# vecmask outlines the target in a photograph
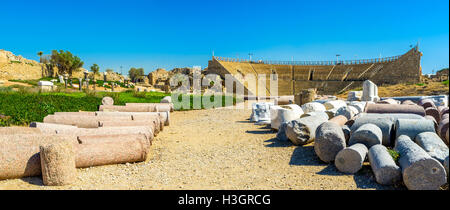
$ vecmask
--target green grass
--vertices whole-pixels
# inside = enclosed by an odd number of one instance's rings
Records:
[[[391,156],[394,160],[396,162],[398,162],[399,156],[400,156],[398,152],[392,149],[388,149],[388,151]]]
[[[442,82],[443,85],[447,85],[448,87],[449,83],[449,80],[446,80]]]
[[[117,92],[96,92],[92,91],[76,92],[41,92],[13,91],[12,88],[2,88],[0,90],[0,126],[19,125],[27,125],[33,121],[42,122],[44,117],[57,112],[76,112],[80,110],[85,111],[98,111],[99,106],[103,97],[108,96],[113,97],[115,105],[124,105],[127,103],[159,103],[162,98],[171,94],[156,92],[138,92],[133,91]],[[189,95],[190,100],[187,107],[180,108],[177,110],[189,110],[194,108],[193,99],[201,96],[197,96]],[[222,106],[225,106],[225,97],[230,97],[234,105],[236,102],[236,98],[230,96],[222,96]],[[204,109],[206,105],[202,104],[200,108]],[[216,107],[221,105],[216,103]]]
[[[422,83],[418,83],[415,85],[420,86],[424,86],[426,84]]]
[[[10,63],[19,63],[19,64],[23,62],[19,61],[10,61]]]

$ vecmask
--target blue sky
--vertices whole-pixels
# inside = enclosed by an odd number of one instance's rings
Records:
[[[440,69],[449,66],[449,1],[418,1],[414,0],[402,1],[352,1],[348,0],[332,1],[267,1],[263,0],[255,1],[236,0],[222,1],[176,1],[102,0],[52,1],[48,0],[32,1],[4,1],[0,4],[2,21],[0,21],[0,49],[4,49],[31,59],[38,60],[37,51],[49,53],[54,49],[68,50],[80,57],[85,63],[84,67],[88,69],[94,63],[99,64],[102,71],[109,67],[119,72],[122,65],[124,74],[132,67],[143,67],[147,73],[158,68],[190,67],[196,65],[205,67],[213,52],[218,56],[248,58],[251,52],[254,59],[277,60],[336,60],[336,54],[340,54],[342,59],[355,59],[384,57],[404,54],[413,45],[420,41],[420,49],[423,53],[422,62],[423,73],[430,73],[435,69]]]

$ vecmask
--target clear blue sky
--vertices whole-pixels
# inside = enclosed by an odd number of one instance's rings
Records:
[[[38,60],[37,51],[43,51],[47,54],[54,49],[68,50],[80,57],[85,63],[84,67],[88,69],[94,63],[100,64],[101,72],[110,67],[119,73],[122,64],[124,74],[131,67],[143,67],[147,73],[158,68],[190,67],[196,65],[206,67],[213,50],[217,56],[248,58],[248,53],[253,53],[253,59],[280,60],[336,60],[335,54],[340,54],[342,59],[355,59],[383,57],[403,54],[418,41],[423,54],[422,61],[423,73],[429,73],[433,70],[449,66],[449,1],[420,0],[392,1],[379,0],[375,1],[348,0],[332,1],[287,1],[281,0],[267,1],[263,0],[255,1],[235,0],[223,1],[176,1],[102,0],[52,1],[48,0],[32,1],[1,1],[0,48],[19,54],[27,58]]]

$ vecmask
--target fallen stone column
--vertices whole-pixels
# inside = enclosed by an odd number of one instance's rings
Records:
[[[438,129],[438,124],[435,119],[435,118],[429,115],[427,115],[423,118],[433,121],[434,127],[437,132]]]
[[[151,112],[167,112],[165,111],[173,112],[174,110],[174,105],[171,103],[127,103],[124,105],[128,107],[132,107],[139,106],[148,107]]]
[[[0,143],[8,143],[15,144],[21,146],[38,146],[46,144],[58,142],[62,141],[66,141],[70,142],[74,144],[78,144],[77,137],[76,135],[67,135],[47,134],[13,134],[9,135],[0,135]]]
[[[66,125],[70,125],[75,126],[79,128],[98,128],[99,126],[98,121],[99,120],[95,119],[95,116],[89,117],[90,116],[72,115],[49,115],[45,117],[44,116],[43,122],[45,123],[49,123]]]
[[[403,181],[406,186],[409,190],[438,190],[442,185],[446,183],[446,173],[444,168],[441,163],[433,158],[425,151],[419,146],[412,141],[407,135],[402,135],[397,138],[395,146],[395,150],[399,153],[399,163],[402,170]]]
[[[47,123],[33,122],[31,124],[30,122],[30,127],[39,129],[42,133],[49,134],[58,134],[58,132],[70,133],[71,131],[73,132],[80,128],[75,127],[77,126],[65,125],[51,123]]]
[[[345,124],[348,120],[345,116],[341,115],[338,116],[334,117],[329,120],[329,122],[332,122],[338,124],[340,126],[346,125]]]
[[[115,112],[113,111],[122,112],[153,112],[156,110],[154,109],[150,109],[150,107],[148,106],[127,106],[109,105],[100,105],[99,110],[99,111],[108,112]]]
[[[315,133],[318,126],[324,122],[326,122],[328,119],[324,117],[318,116],[309,116],[311,117],[306,117],[295,120],[289,122],[288,121],[285,129],[286,135],[292,142],[293,144],[298,145],[303,145],[311,142],[314,141],[315,137]]]
[[[387,114],[379,113],[359,113],[359,114],[355,116],[355,118],[364,117],[387,118],[393,118],[394,120],[394,121],[398,119],[424,119],[424,116],[416,115],[418,114],[400,113],[385,113]]]
[[[418,134],[415,138],[415,143],[421,147],[423,149],[433,158],[437,160],[442,164],[444,164],[445,157],[446,158],[449,154],[449,149],[447,146],[439,136],[434,132],[425,132]]]
[[[353,124],[350,128],[351,128],[351,136],[358,129],[362,126],[366,124],[373,124],[377,126],[382,132],[382,144],[386,146],[390,146],[393,142],[391,140],[391,136],[393,132],[394,119],[390,117],[386,116],[381,117],[369,116],[365,116],[357,118],[356,118]]]
[[[55,186],[70,185],[76,181],[76,172],[75,159],[74,144],[67,142],[60,142],[47,145],[40,146],[40,156],[42,173],[42,177],[44,185],[51,186]]]
[[[432,107],[429,107],[425,109],[425,113],[427,117],[428,114],[428,116],[432,116],[435,120],[437,122],[441,121],[440,120],[440,114],[438,110],[436,108]]]
[[[351,174],[355,173],[361,169],[364,161],[368,152],[368,151],[367,147],[363,144],[358,143],[343,149],[336,155],[335,164],[336,168],[341,172],[346,173],[351,173]]]
[[[395,122],[395,137],[397,138],[401,135],[407,135],[410,139],[415,139],[416,135],[423,132],[435,132],[434,124],[433,121],[425,119],[397,119]]]
[[[42,132],[39,129],[26,127],[0,127],[0,135],[4,135],[21,134],[38,134]]]
[[[446,132],[449,130],[449,118],[446,118],[444,119],[439,122],[439,126],[438,127],[437,132],[442,139],[446,139],[445,134],[446,136]],[[448,142],[448,137],[447,139],[447,144]]]
[[[353,106],[345,106],[347,107],[342,107],[337,110],[335,116],[342,115],[344,115],[347,119],[351,119],[356,115],[359,113],[358,109]]]
[[[68,137],[60,135],[41,135],[27,134],[25,135],[6,135],[0,136],[0,180],[5,179],[18,178],[32,176],[36,176],[41,174],[41,164],[39,152],[40,152],[39,146],[54,142],[68,141],[74,144],[79,144],[75,137]]]
[[[95,112],[55,112],[54,115],[69,115],[84,116],[95,116]]]
[[[342,100],[330,100],[332,101],[328,101],[323,104],[325,106],[326,110],[335,109],[337,109],[341,107],[347,106],[346,102]]]
[[[157,117],[152,120],[140,121],[99,121],[100,127],[124,127],[143,126],[149,126],[153,132],[155,136],[161,131],[161,121]]]
[[[169,126],[170,124],[170,112],[103,112],[99,111],[101,112],[96,112],[96,115],[99,116],[131,116],[133,120],[140,121],[145,121],[153,118],[153,116],[158,116],[165,126]]]
[[[149,137],[144,134],[118,134],[114,135],[91,135],[79,136],[77,137],[79,144],[89,144],[108,143],[120,141],[124,141],[137,140],[135,141],[142,140],[147,140],[148,138]]]
[[[303,104],[301,107],[304,113],[315,112],[325,112],[326,110],[325,106],[323,104],[316,102],[310,102]]]
[[[416,105],[410,105],[390,104],[373,104],[367,103],[365,110],[366,113],[407,113],[416,114],[421,116],[425,116],[425,111],[423,107]]]
[[[273,110],[271,106],[271,127],[277,131],[282,123],[291,121],[300,118],[301,114],[303,114],[303,110],[297,105],[293,106],[285,105],[287,106],[279,106],[279,108],[275,108],[278,106],[273,106],[275,107]],[[273,117],[272,115],[273,113],[274,115]]]
[[[386,147],[382,145],[374,145],[369,149],[368,154],[368,158],[377,183],[384,185],[391,185],[401,181],[402,177],[401,169],[396,164],[392,157],[389,153]]]
[[[440,114],[441,119],[443,115],[446,114],[448,115],[449,113],[449,107],[447,107],[439,106],[443,108],[439,109],[438,110]]]
[[[443,114],[441,117],[441,121],[445,119],[449,119],[449,114],[447,113]]]
[[[317,156],[323,161],[328,163],[334,161],[337,153],[346,147],[346,140],[345,135],[342,129],[341,125],[333,121],[323,123],[317,128],[315,136],[316,136],[314,143],[314,149]]]
[[[114,103],[114,99],[112,97],[106,96],[107,97],[103,97],[102,100],[102,105],[113,105]]]
[[[419,100],[418,105],[422,106],[425,109],[429,107],[433,107],[436,108],[435,104],[433,100],[428,98],[423,99]]]
[[[377,144],[382,144],[382,130],[377,126],[375,124],[367,123],[368,124],[361,125],[356,131],[351,134],[349,141],[349,145],[352,145],[357,143],[361,143],[365,145],[369,149],[373,146]]]
[[[51,115],[44,117],[43,123],[53,123],[58,124],[71,125],[76,126],[80,128],[97,128],[100,126],[99,125],[98,121],[129,121],[133,120],[131,116],[93,116],[87,117],[87,116],[65,115]]]
[[[355,109],[359,112],[357,113],[361,113],[364,112],[364,108],[366,104],[366,102],[362,102],[356,103],[354,102],[350,104],[347,106],[351,106],[355,108],[357,108]]]
[[[153,138],[154,136],[151,130],[151,127],[147,126],[134,126],[132,127],[101,127],[93,129],[85,128],[78,128],[74,130],[61,130],[63,131],[57,130],[58,135],[59,134],[74,135],[78,136],[89,135],[110,135],[116,134],[114,135],[123,134],[145,134],[148,138],[149,136],[149,143]]]
[[[76,150],[76,168],[82,168],[94,166],[114,164],[118,164],[130,162],[136,162],[145,161],[148,153],[150,145],[148,141],[141,139],[136,139],[133,138],[129,139],[122,139],[119,141],[88,144],[81,144],[77,145]]]

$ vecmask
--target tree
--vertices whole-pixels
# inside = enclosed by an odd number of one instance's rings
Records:
[[[79,57],[75,56],[71,53],[68,51],[64,52],[66,51],[61,50],[58,52],[57,50],[53,50],[51,56],[50,63],[58,68],[58,72],[60,75],[69,74],[70,77],[74,71],[79,71],[81,67],[82,67],[84,63]]]
[[[43,53],[44,52],[40,51],[36,54],[40,57],[40,61],[42,64],[42,57]]]
[[[144,75],[144,69],[142,68],[136,68],[132,67],[129,71],[129,76],[132,81],[135,82],[135,81],[138,76],[140,76]]]
[[[99,74],[99,70],[100,70],[99,66],[97,64],[93,64],[90,68],[93,73],[92,77],[93,79],[94,80],[95,80],[95,76]]]

